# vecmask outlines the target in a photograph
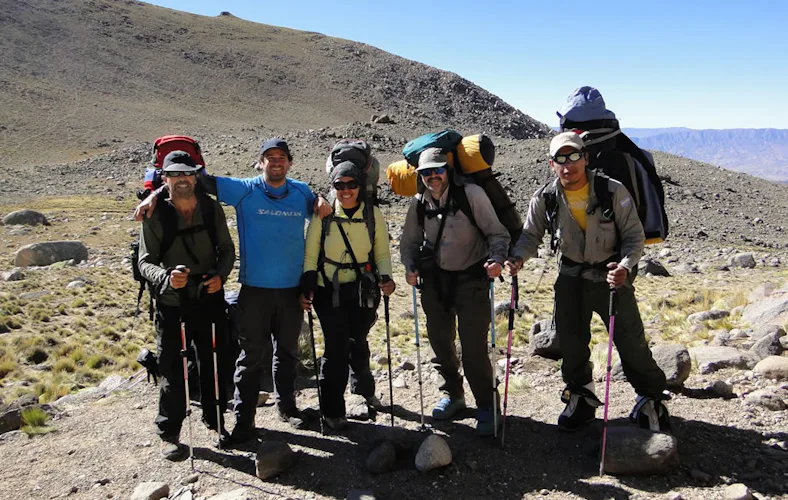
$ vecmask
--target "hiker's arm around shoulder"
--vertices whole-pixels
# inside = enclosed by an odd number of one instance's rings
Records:
[[[417,212],[417,205],[422,202],[416,197],[412,199],[408,210],[400,239],[400,259],[406,270],[407,279],[409,284],[413,285],[418,276],[417,266],[419,249],[424,239],[424,230],[419,224]]]
[[[630,194],[624,186],[619,184],[613,194],[613,207],[615,214],[615,223],[617,227],[620,238],[620,250],[621,260],[620,265],[625,267],[629,273],[638,263],[642,256],[645,244],[645,236],[643,228],[635,207],[634,201]]]
[[[507,229],[500,221],[489,198],[481,187],[471,184],[465,186],[465,191],[476,223],[482,233],[486,236],[490,251],[489,260],[501,265],[505,262],[510,244],[511,238]]]
[[[223,285],[232,271],[235,261],[235,248],[227,224],[226,217],[222,208],[218,202],[214,202],[217,246],[218,253],[217,264],[217,274],[221,279]]]
[[[157,204],[160,199],[165,199],[169,194],[168,188],[165,184],[149,194],[146,198],[137,205],[134,212],[134,217],[135,221],[142,221],[145,217],[150,218],[153,214]]]
[[[537,256],[539,247],[544,237],[545,232],[548,227],[546,203],[542,194],[544,189],[538,189],[532,197],[529,203],[529,208],[520,238],[514,245],[512,250],[512,254],[507,261],[507,269],[512,273],[518,271],[521,267],[524,261]]]

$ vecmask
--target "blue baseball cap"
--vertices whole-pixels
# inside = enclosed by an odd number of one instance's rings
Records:
[[[271,138],[264,141],[261,147],[260,152],[261,158],[269,149],[279,149],[284,151],[290,160],[292,160],[292,155],[290,152],[288,145],[284,139],[278,138]]]

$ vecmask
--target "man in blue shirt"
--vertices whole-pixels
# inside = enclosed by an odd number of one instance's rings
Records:
[[[299,302],[299,281],[303,265],[304,245],[304,225],[315,209],[323,216],[331,212],[330,204],[314,195],[307,184],[287,177],[293,159],[286,141],[273,137],[263,143],[256,169],[263,171],[259,177],[243,179],[205,175],[200,177],[201,188],[211,194],[216,194],[219,201],[234,206],[237,214],[241,264],[239,280],[242,285],[238,301],[241,353],[236,363],[235,380],[235,408],[236,424],[230,439],[233,444],[256,438],[254,423],[263,360],[273,339],[273,364],[274,392],[280,419],[297,428],[303,427],[304,421],[296,405],[294,391],[298,354],[298,341],[303,315]],[[150,212],[155,203],[155,193],[138,207],[138,213]]]

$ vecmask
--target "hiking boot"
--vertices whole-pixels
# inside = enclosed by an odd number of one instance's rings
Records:
[[[432,410],[432,417],[437,420],[448,420],[454,417],[458,413],[466,408],[466,402],[463,396],[455,397],[443,396]]]
[[[296,429],[304,429],[306,425],[305,417],[297,408],[285,409],[278,407],[277,410],[279,419],[283,422],[288,422],[292,428]]]
[[[574,431],[585,425],[594,422],[596,407],[603,405],[593,393],[593,383],[575,390],[570,390],[567,386],[562,393],[561,400],[566,403],[566,407],[558,418],[558,425],[560,430],[569,431]]]
[[[331,429],[335,431],[339,431],[344,429],[348,426],[348,421],[346,417],[342,416],[340,417],[325,417],[324,420],[327,426]]]
[[[476,412],[477,425],[476,426],[476,434],[481,437],[485,437],[494,436],[496,433],[495,424],[496,426],[495,415],[492,408],[479,408]],[[496,410],[498,431],[499,432],[503,422],[499,410]]]
[[[218,443],[221,447],[226,448],[257,440],[258,436],[257,429],[252,425],[235,424],[236,425],[231,434],[229,434],[228,438],[224,438],[224,433],[220,438]]]
[[[222,428],[217,438],[213,440],[213,444],[215,448],[220,449],[229,448],[232,444],[232,438],[230,434],[226,429]]]
[[[642,396],[638,396],[634,407],[629,418],[641,428],[657,432],[665,432],[672,433],[669,414],[665,406],[660,399]]]
[[[377,411],[381,411],[384,407],[383,403],[379,399],[377,396],[374,395],[366,398],[365,397],[367,406],[371,409]]]
[[[179,442],[177,437],[172,438],[162,438],[161,456],[164,458],[171,461],[179,461],[185,459],[187,454],[187,451],[185,446]]]

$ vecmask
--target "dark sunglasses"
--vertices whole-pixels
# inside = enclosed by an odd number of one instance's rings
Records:
[[[422,177],[429,177],[433,175],[434,174],[440,175],[445,173],[447,169],[445,168],[447,167],[437,167],[435,168],[428,168],[420,170],[419,173]]]
[[[579,161],[583,156],[583,152],[573,152],[568,155],[557,155],[553,158],[555,162],[562,165],[568,162],[568,161],[575,162]]]
[[[347,189],[353,190],[359,188],[359,182],[354,180],[345,182],[339,181],[332,184],[336,191],[341,191]]]
[[[163,175],[169,177],[192,176],[194,175],[198,172],[194,171],[165,171],[164,170]]]

